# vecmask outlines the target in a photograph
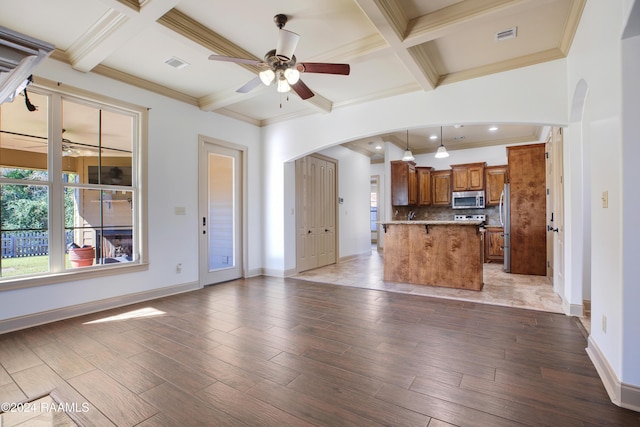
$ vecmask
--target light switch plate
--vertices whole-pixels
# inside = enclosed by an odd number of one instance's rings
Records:
[[[604,208],[608,208],[608,191],[604,191],[602,194],[602,207]]]

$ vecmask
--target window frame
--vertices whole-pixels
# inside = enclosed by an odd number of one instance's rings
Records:
[[[148,109],[143,107],[45,79],[36,77],[28,89],[47,96],[48,102],[48,150],[48,180],[37,183],[49,187],[49,272],[15,277],[5,280],[0,278],[0,292],[10,290],[116,275],[148,270],[149,261],[148,256],[147,159],[148,133]],[[63,183],[62,150],[62,99],[125,112],[133,116],[135,132],[132,150],[132,164],[134,171],[131,188],[136,195],[132,208],[133,212],[132,216],[134,239],[134,258],[131,262],[95,265],[78,269],[64,269],[65,249],[64,240],[64,188],[69,187],[69,183]],[[73,185],[73,188],[104,189],[104,187],[86,183]]]

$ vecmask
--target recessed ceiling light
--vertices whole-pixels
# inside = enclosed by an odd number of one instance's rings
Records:
[[[435,140],[438,139],[438,136],[436,135],[432,135],[428,138],[431,140]]]
[[[493,126],[489,128],[489,131],[493,131],[491,132],[498,130],[498,127],[494,126]]]
[[[465,125],[461,124],[457,124],[453,126],[455,127],[454,128],[458,129],[463,127]]]
[[[383,148],[382,147],[381,145],[376,145],[375,149],[379,150]]]
[[[181,69],[186,67],[190,65],[190,64],[176,57],[171,57],[165,61],[166,64],[177,69]]]
[[[456,136],[458,137],[454,137],[453,140],[455,141],[459,141],[465,139],[465,136]]]

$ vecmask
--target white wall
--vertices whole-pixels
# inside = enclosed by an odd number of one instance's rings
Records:
[[[623,206],[622,218],[623,244],[623,266],[622,335],[622,382],[640,386],[640,311],[637,306],[640,301],[640,286],[638,282],[640,275],[640,234],[637,220],[640,216],[640,192],[638,188],[640,181],[640,169],[637,164],[640,157],[640,81],[640,70],[640,4],[636,1],[626,29],[623,44],[623,87],[622,170],[623,186],[622,190]],[[640,410],[640,401],[635,409]]]
[[[592,337],[606,356],[615,371],[619,374],[621,369],[619,349],[621,325],[620,302],[622,297],[621,274],[621,232],[620,228],[621,212],[621,166],[620,109],[621,89],[619,80],[610,76],[621,75],[619,50],[611,47],[619,45],[622,21],[621,2],[587,2],[581,20],[581,24],[575,37],[568,60],[569,91],[567,96],[572,98],[579,83],[582,79],[589,88],[581,123],[572,123],[569,129],[569,144],[583,146],[581,139],[590,141],[591,161],[591,204],[588,208],[591,212],[591,236],[592,244],[591,263]],[[609,191],[609,208],[601,208],[601,196],[603,191]],[[571,226],[578,233],[581,227],[580,218],[574,214]],[[577,172],[572,178],[577,190],[582,178]],[[607,334],[602,331],[602,317],[607,316]],[[579,269],[579,265],[571,265],[571,269]],[[579,149],[573,148],[573,152],[579,155]]]
[[[248,186],[248,232],[255,244],[249,245],[247,270],[261,270],[262,260],[260,205],[261,196],[260,185],[260,133],[258,128],[226,117],[204,112],[195,107],[93,74],[80,73],[59,62],[48,59],[37,68],[35,81],[40,77],[100,94],[149,108],[148,173],[148,191],[149,267],[148,271],[106,277],[3,292],[0,296],[0,320],[12,318],[125,295],[155,291],[175,286],[197,287],[198,278],[198,241],[199,235],[197,186],[198,178],[198,135],[200,134],[248,147],[250,176]],[[186,207],[186,215],[174,215],[175,206]],[[182,274],[176,274],[175,267],[179,261],[183,264]]]
[[[338,161],[338,197],[343,198],[343,203],[338,205],[339,247],[338,254],[340,258],[356,255],[370,253],[371,249],[370,218],[370,212],[369,208],[370,202],[370,161],[368,157],[340,146],[336,146],[320,151],[320,154],[330,157]]]
[[[583,182],[580,173],[571,173],[572,191],[591,191],[584,199],[590,199],[591,239],[590,273],[591,277],[592,325],[588,351],[598,370],[612,399],[618,404],[635,400],[635,409],[640,410],[640,349],[639,330],[640,320],[638,282],[638,260],[640,232],[634,219],[638,217],[640,202],[637,189],[638,129],[638,87],[637,78],[639,67],[638,40],[629,40],[624,50],[627,54],[623,78],[621,36],[634,1],[587,1],[568,59],[568,89],[567,96],[570,100],[579,85],[586,83],[588,89],[581,123],[572,121],[568,131],[571,153],[582,158],[571,159],[577,163],[590,159],[589,182]],[[571,217],[572,234],[579,233],[584,226],[584,219],[574,213]],[[577,296],[580,284],[574,282],[580,275],[574,273],[571,286]],[[574,257],[570,269],[576,273],[583,268]],[[601,198],[604,191],[608,192],[608,207],[603,206]],[[638,13],[632,23],[637,28]],[[570,199],[579,201],[580,197],[574,196]],[[571,239],[572,246],[577,239]]]

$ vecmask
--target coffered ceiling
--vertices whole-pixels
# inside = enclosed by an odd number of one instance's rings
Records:
[[[4,1],[0,3],[0,25],[55,45],[54,59],[65,62],[80,72],[93,72],[142,87],[211,111],[241,119],[260,126],[305,115],[326,114],[341,107],[410,92],[436,90],[443,85],[566,57],[586,0],[237,0],[48,0]],[[282,95],[272,86],[260,85],[247,93],[236,93],[237,89],[255,77],[261,68],[251,65],[209,60],[211,54],[259,60],[276,45],[279,31],[272,18],[279,12],[288,16],[285,29],[301,35],[294,54],[299,62],[329,62],[350,64],[350,76],[302,73],[302,80],[316,95],[304,102],[293,91]],[[539,132],[539,127],[511,127],[508,134],[496,133],[492,140],[522,139]],[[406,141],[403,134],[378,136],[402,145]],[[477,144],[469,126],[464,144]],[[176,69],[166,62],[188,64]],[[421,129],[415,133],[432,133],[435,129]],[[416,145],[425,138],[416,138]]]

